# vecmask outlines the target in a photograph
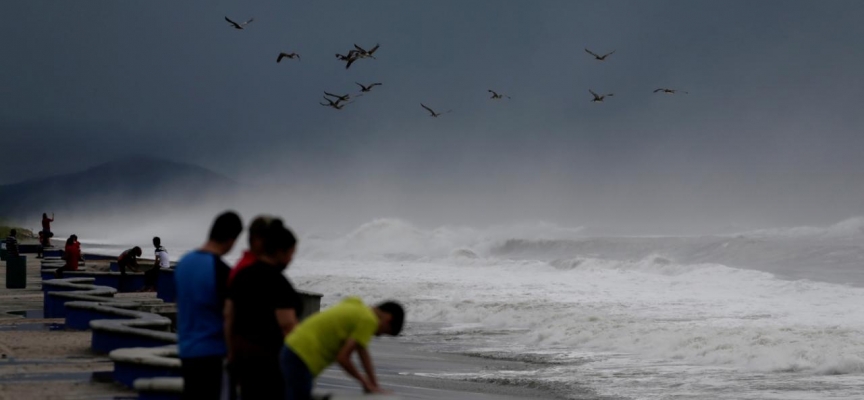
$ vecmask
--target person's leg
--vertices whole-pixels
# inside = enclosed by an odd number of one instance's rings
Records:
[[[238,379],[240,390],[240,398],[243,400],[258,400],[281,399],[284,392],[283,378],[277,358],[273,357],[251,357],[240,360],[235,365],[238,375]]]
[[[181,360],[181,371],[184,381],[184,389],[182,398],[190,400],[219,400],[221,395],[221,387],[223,363],[222,357],[201,357],[199,358],[186,358]]]
[[[280,356],[280,364],[283,376],[285,392],[284,400],[310,400],[313,386],[313,376],[304,362],[292,351],[288,347],[283,347]]]
[[[157,265],[145,272],[144,276],[145,282],[145,290],[150,290],[155,291],[157,284],[160,267],[161,266]]]

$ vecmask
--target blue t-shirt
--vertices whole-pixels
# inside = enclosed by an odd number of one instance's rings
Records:
[[[178,263],[174,272],[176,286],[178,345],[180,358],[223,356],[227,353],[225,341],[223,319],[223,308],[227,293],[227,281],[230,269],[217,255],[199,250],[188,253]]]

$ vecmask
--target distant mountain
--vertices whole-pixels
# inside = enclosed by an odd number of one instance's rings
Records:
[[[222,175],[198,166],[145,156],[136,156],[116,160],[93,167],[84,171],[32,180],[0,186],[0,215],[13,220],[37,221],[43,212],[54,212],[76,217],[98,216],[102,217],[134,211],[147,211],[156,212],[196,206],[204,202],[224,201],[237,191],[239,184]]]

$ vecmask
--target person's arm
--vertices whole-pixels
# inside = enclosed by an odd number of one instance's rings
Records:
[[[227,358],[228,364],[232,362],[234,357],[233,340],[234,309],[233,301],[231,299],[227,299],[224,304],[223,314],[224,322],[224,331],[227,350]]]
[[[374,367],[369,350],[361,346],[357,346],[357,352],[360,358],[363,368],[366,372],[367,378],[373,389],[368,392],[380,393],[386,392],[379,388],[376,376],[374,371]]]
[[[337,355],[337,361],[346,373],[358,381],[366,392],[371,392],[378,388],[372,386],[359,372],[355,367],[351,360],[351,356],[352,354],[358,346],[355,340],[348,338]]]
[[[275,310],[276,319],[281,330],[284,336],[288,335],[294,328],[298,322],[296,314],[296,310],[292,308],[284,308],[280,309]]]

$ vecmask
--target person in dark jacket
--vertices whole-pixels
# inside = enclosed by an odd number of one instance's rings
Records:
[[[7,253],[7,257],[19,257],[19,250],[17,238],[17,229],[11,229],[8,236],[5,241],[6,245]]]
[[[284,380],[280,370],[279,357],[285,336],[297,325],[303,306],[300,297],[283,273],[292,259],[297,241],[293,233],[284,226],[281,220],[275,219],[267,227],[263,235],[263,247],[253,264],[238,272],[229,286],[228,297],[225,306],[225,322],[228,345],[228,359],[231,375],[238,385],[242,400],[252,400],[281,398],[284,391]]]

